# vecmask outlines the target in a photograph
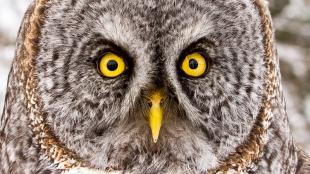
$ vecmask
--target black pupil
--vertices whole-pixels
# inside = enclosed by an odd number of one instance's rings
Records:
[[[193,59],[190,59],[189,62],[189,67],[192,69],[197,69],[198,68],[198,64],[197,60]]]
[[[113,71],[115,71],[118,67],[118,63],[114,60],[110,60],[107,62],[107,66],[108,70]]]

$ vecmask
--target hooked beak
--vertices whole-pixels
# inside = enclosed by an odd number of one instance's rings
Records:
[[[163,110],[161,104],[161,102],[163,99],[164,98],[161,90],[157,90],[153,92],[149,98],[151,105],[149,115],[149,124],[151,129],[153,141],[155,144],[158,140],[158,139],[162,123],[163,115]]]

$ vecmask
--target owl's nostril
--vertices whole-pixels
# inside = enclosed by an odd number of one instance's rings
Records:
[[[164,102],[164,99],[161,99],[160,104],[162,106]]]
[[[147,101],[148,106],[151,107],[152,107],[153,104],[152,101]],[[163,107],[164,101],[164,99],[161,99],[159,103],[161,107],[162,105]]]
[[[147,102],[147,103],[150,108],[152,106],[152,102],[150,101]]]

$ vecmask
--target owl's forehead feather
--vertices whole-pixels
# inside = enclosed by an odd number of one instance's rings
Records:
[[[219,1],[215,2],[210,0],[197,1],[189,0],[173,1],[175,0],[163,1],[164,0],[156,1],[127,1],[123,0],[111,1],[77,1],[72,5],[72,1],[66,0],[51,4],[47,17],[52,19],[52,21],[59,20],[58,28],[75,28],[74,34],[87,31],[99,33],[107,39],[112,41],[126,48],[134,47],[146,47],[154,43],[158,43],[166,48],[173,47],[174,50],[180,50],[187,46],[191,43],[203,37],[212,38],[218,42],[223,41],[228,42],[233,36],[232,32],[251,32],[249,28],[245,28],[245,23],[249,26],[255,27],[260,21],[258,11],[253,10],[253,3],[248,0]],[[58,15],[62,9],[65,13],[60,16]]]

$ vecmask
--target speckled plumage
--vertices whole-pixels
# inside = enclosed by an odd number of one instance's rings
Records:
[[[288,126],[281,86],[278,62],[274,49],[272,26],[265,2],[261,0],[201,1],[184,0],[180,1],[127,1],[119,0],[113,1],[37,0],[30,7],[26,14],[18,39],[16,55],[10,75],[4,112],[1,118],[0,141],[0,173],[61,173],[65,169],[79,166],[93,171],[97,168],[99,173],[113,170],[128,173],[209,173],[225,171],[264,173],[300,173],[309,171],[309,161],[293,143]],[[148,107],[145,97],[151,90],[162,86],[168,95],[164,101],[165,118],[158,144],[152,142],[146,116]],[[108,48],[119,51],[130,61],[130,72],[114,79],[105,78],[99,75],[93,62],[101,51]],[[177,63],[183,53],[194,49],[204,50],[212,60],[210,72],[201,78],[194,79],[181,75]]]

